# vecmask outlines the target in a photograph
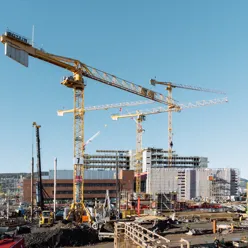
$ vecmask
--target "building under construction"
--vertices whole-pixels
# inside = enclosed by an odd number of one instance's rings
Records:
[[[146,167],[152,166],[153,168],[158,167],[164,167],[168,166],[169,163],[168,150],[167,150],[160,148],[145,148],[143,151],[143,171],[146,170]],[[206,157],[192,156],[178,156],[177,154],[173,154],[171,163],[171,167],[193,167],[197,168],[201,167],[205,168],[208,167],[208,158]]]
[[[208,158],[204,157],[194,156],[182,157],[184,156],[173,155],[172,166],[168,167],[168,154],[167,150],[154,148],[147,148],[143,150],[143,164],[142,169],[143,173],[141,179],[141,191],[148,193],[165,193],[176,192],[177,196],[177,200],[188,200],[196,198],[220,200],[227,199],[238,194],[239,178],[239,171],[235,169],[212,169],[208,168]],[[88,181],[92,180],[93,185],[98,180],[105,182],[107,180],[112,180],[113,188],[116,180],[116,172],[122,170],[135,170],[135,151],[131,150],[99,150],[94,154],[85,154],[85,169],[84,178]],[[2,190],[7,193],[7,189],[14,192],[18,192],[19,183],[21,178],[30,178],[30,173],[22,173],[18,174],[14,173],[12,174],[0,174],[0,181],[2,186]],[[73,170],[57,170],[57,180],[73,180]],[[55,171],[51,170],[48,172],[42,172],[42,178],[45,179],[53,180]],[[131,188],[135,189],[135,180],[133,180],[133,184]],[[104,184],[104,190],[109,188]],[[70,199],[71,194],[68,195]],[[99,188],[97,190],[103,190]]]
[[[229,199],[238,195],[239,177],[239,170],[231,168],[214,169],[206,168],[157,168],[147,167],[146,190],[147,193],[151,192],[156,193],[163,193],[176,192],[178,197],[176,198],[179,200],[190,200],[196,198],[203,200],[215,200],[220,201]]]
[[[129,169],[131,160],[130,153],[128,150],[98,150],[97,149],[96,154],[90,155],[92,154],[85,154],[85,169],[100,169],[115,170],[117,166],[121,169]]]

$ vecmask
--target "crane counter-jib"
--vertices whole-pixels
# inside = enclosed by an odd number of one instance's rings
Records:
[[[1,42],[7,46],[11,46],[11,48],[23,51],[28,54],[28,55],[65,69],[70,71],[75,74],[80,74],[80,75],[103,83],[123,90],[152,100],[166,105],[171,104],[168,101],[167,97],[159,93],[146,88],[115,76],[100,70],[94,68],[83,63],[78,60],[60,56],[52,54],[46,52],[42,49],[38,49],[29,44],[29,43],[14,37],[6,35],[1,35]],[[8,56],[15,60],[17,60],[10,56]]]

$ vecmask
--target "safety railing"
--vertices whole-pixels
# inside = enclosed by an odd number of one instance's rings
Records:
[[[175,247],[175,242],[171,242],[170,240],[151,231],[133,222],[119,222],[115,224],[114,243],[114,247],[117,248],[130,248],[134,247],[147,248],[162,248]],[[176,243],[181,247],[190,247],[190,243],[186,240],[182,239],[177,242]]]

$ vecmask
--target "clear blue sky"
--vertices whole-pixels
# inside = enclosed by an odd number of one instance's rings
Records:
[[[3,34],[7,28],[31,38],[32,25],[35,25],[35,43],[51,53],[76,58],[87,64],[150,88],[149,79],[155,76],[158,80],[194,85],[226,91],[230,102],[226,104],[187,110],[173,116],[174,140],[174,147],[178,155],[193,156],[207,156],[210,162],[208,166],[217,168],[226,167],[240,168],[243,177],[248,177],[246,153],[248,136],[247,127],[248,122],[246,104],[248,85],[248,35],[247,30],[248,18],[247,13],[248,1],[209,0],[205,1],[148,1],[142,0],[110,1],[49,1],[13,0],[1,3],[0,29]],[[70,74],[66,71],[30,57],[29,69],[4,56],[4,46],[1,44],[0,69],[1,75],[0,106],[1,114],[0,147],[1,151],[0,162],[0,172],[17,172],[30,170],[32,135],[32,122],[35,121],[41,125],[42,165],[44,170],[52,169],[54,156],[58,157],[58,166],[62,169],[72,169],[72,115],[58,117],[55,112],[63,107],[71,109],[73,102],[72,91],[60,85],[62,77]],[[86,113],[85,134],[86,140],[101,129],[101,134],[88,146],[87,153],[93,153],[97,149],[135,149],[135,123],[129,119],[113,122],[109,116],[119,110],[108,111]],[[141,100],[142,98],[88,79],[85,102],[86,106],[126,101]],[[151,146],[167,148],[167,114],[149,116],[144,124],[145,131],[143,141],[143,147]],[[175,99],[183,103],[205,99],[221,98],[221,95],[176,89],[173,94]],[[162,87],[156,86],[155,90],[167,94]],[[146,104],[145,108],[153,106]]]

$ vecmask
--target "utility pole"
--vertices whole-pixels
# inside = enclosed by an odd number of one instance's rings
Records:
[[[34,176],[34,152],[33,145],[34,147],[33,142],[33,132],[32,135],[32,152],[31,167],[31,188],[30,186],[31,190],[31,217],[30,215],[31,219],[31,224],[33,221],[33,214],[34,210],[33,212],[34,208],[33,210],[34,204],[33,196],[33,192]]]
[[[33,150],[33,146],[32,148],[32,154],[31,169],[31,224],[33,221],[33,185],[34,181],[33,183],[34,175],[34,163]]]
[[[246,214],[248,214],[248,181],[246,184]]]
[[[119,219],[120,210],[119,201],[119,171],[118,158],[119,154],[117,150],[116,152],[116,208],[118,215],[117,213],[116,219]]]
[[[7,215],[7,220],[9,220],[9,208],[10,194],[9,190],[8,188],[7,195],[7,211],[6,209]]]

